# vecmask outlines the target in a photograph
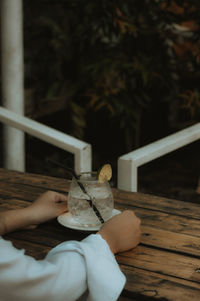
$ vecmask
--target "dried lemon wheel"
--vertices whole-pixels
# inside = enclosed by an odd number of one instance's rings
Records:
[[[103,183],[110,180],[112,176],[112,169],[110,164],[106,164],[104,165],[99,169],[98,173],[97,177],[98,175],[98,179],[100,183]]]

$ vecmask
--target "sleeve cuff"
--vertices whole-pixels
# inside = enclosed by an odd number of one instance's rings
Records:
[[[124,275],[121,271],[117,262],[106,241],[102,238],[100,234],[93,234],[85,238],[81,243],[82,247],[84,251],[84,255],[86,260],[87,272],[88,288],[89,292],[88,301],[100,301],[104,300],[109,301],[115,301],[119,296],[125,284],[126,280]]]

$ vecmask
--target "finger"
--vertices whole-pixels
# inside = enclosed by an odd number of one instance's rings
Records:
[[[60,201],[56,202],[57,209],[58,207],[60,211],[68,211],[68,209],[67,202],[65,201],[58,200]]]
[[[55,198],[56,203],[67,203],[67,199],[68,200],[66,196],[62,194],[60,194],[58,193]]]
[[[63,203],[59,205],[59,209],[58,207],[57,209],[60,215],[62,213],[68,212],[68,208],[66,204],[65,202],[65,204]]]
[[[29,230],[32,229],[30,230],[37,228],[37,225],[35,223],[34,225],[30,225],[23,228],[24,229]]]

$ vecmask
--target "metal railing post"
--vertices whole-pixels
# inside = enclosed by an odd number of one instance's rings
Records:
[[[4,107],[12,111],[21,115],[24,115],[24,85],[23,62],[23,28],[22,23],[23,17],[22,0],[1,0],[1,46],[2,86],[2,98]],[[4,168],[22,171],[25,171],[25,152],[24,133],[5,124],[3,132],[3,154]]]

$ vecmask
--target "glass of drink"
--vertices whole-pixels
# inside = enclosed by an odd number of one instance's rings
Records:
[[[101,218],[99,218],[98,214],[99,212],[104,221],[108,220],[112,216],[112,212],[114,207],[114,202],[112,192],[108,181],[101,183],[98,179],[97,172],[86,172],[81,174],[79,179],[72,178],[72,181],[70,187],[68,199],[68,205],[69,211],[75,220],[82,225],[86,227],[93,226],[97,226],[101,224]]]

